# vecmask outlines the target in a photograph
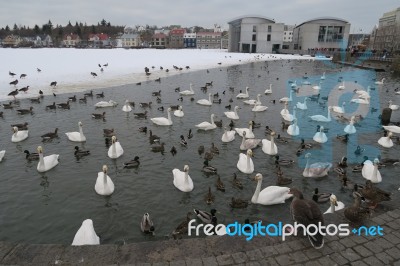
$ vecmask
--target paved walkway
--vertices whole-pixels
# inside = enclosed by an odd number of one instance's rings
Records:
[[[278,238],[258,237],[247,243],[242,237],[212,237],[192,239],[159,241],[121,245],[107,245],[76,247],[61,245],[39,245],[15,244],[0,242],[0,265],[7,265],[141,265],[168,265],[172,266],[195,265],[204,265],[208,266],[217,265],[331,265],[400,265],[400,208],[372,218],[369,224],[382,226],[384,230],[384,236],[351,236],[340,238],[336,236],[326,238],[324,247],[318,251],[312,248],[307,238],[303,237],[291,237],[283,243]]]

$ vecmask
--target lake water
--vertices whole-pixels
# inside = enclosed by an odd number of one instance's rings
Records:
[[[259,172],[264,175],[263,187],[276,184],[274,157],[264,154],[260,148],[254,150],[255,173],[248,175],[240,173],[236,167],[241,137],[237,135],[233,143],[221,143],[222,128],[205,132],[197,130],[194,125],[209,120],[212,112],[227,125],[231,121],[223,115],[226,105],[242,107],[239,111],[240,120],[235,122],[237,127],[247,127],[250,119],[262,125],[253,130],[257,138],[265,138],[264,127],[268,125],[284,137],[289,137],[286,132],[282,132],[280,111],[284,105],[271,102],[287,95],[290,88],[288,81],[304,82],[303,76],[308,76],[312,84],[318,83],[323,72],[326,72],[326,78],[321,85],[320,97],[329,95],[328,103],[324,106],[315,101],[309,101],[307,111],[297,110],[301,136],[293,138],[287,144],[277,143],[281,158],[293,159],[297,163],[288,167],[281,167],[286,176],[294,179],[291,185],[302,189],[305,195],[311,197],[313,189],[317,187],[323,192],[331,191],[348,206],[352,201],[348,191],[342,191],[337,174],[331,170],[329,176],[316,179],[303,177],[304,154],[298,158],[295,153],[299,146],[301,137],[314,144],[311,161],[330,161],[335,164],[344,156],[348,156],[350,163],[361,162],[363,154],[373,159],[380,152],[383,158],[398,158],[399,146],[387,149],[378,146],[377,141],[382,134],[378,116],[390,98],[396,104],[400,103],[393,91],[399,85],[400,79],[392,78],[388,74],[349,68],[340,68],[321,61],[276,61],[252,63],[247,65],[234,66],[180,74],[169,78],[162,78],[160,83],[153,81],[105,89],[105,100],[114,100],[120,104],[115,108],[95,109],[94,104],[102,99],[89,98],[86,104],[72,101],[70,110],[45,111],[45,105],[64,102],[73,94],[60,94],[56,97],[46,96],[40,104],[31,104],[28,99],[21,100],[20,108],[34,107],[34,115],[18,115],[15,110],[2,110],[5,118],[0,118],[0,150],[6,149],[6,156],[0,164],[0,240],[33,243],[57,243],[70,244],[83,220],[89,218],[93,220],[96,232],[101,238],[101,243],[134,242],[163,239],[185,218],[187,212],[195,208],[206,210],[213,208],[218,210],[218,221],[225,223],[249,219],[262,219],[269,222],[290,222],[289,208],[290,200],[283,204],[270,206],[250,205],[245,209],[231,209],[229,203],[232,196],[250,200],[257,184],[249,178]],[[357,104],[346,103],[347,114],[354,112],[364,112],[365,118],[357,128],[357,134],[351,136],[347,145],[335,139],[337,134],[344,134],[343,129],[347,124],[334,121],[324,126],[329,128],[327,143],[318,145],[312,140],[317,125],[322,123],[310,122],[307,116],[317,114],[327,115],[327,105],[341,105],[342,101],[349,101],[355,88],[365,87],[386,76],[385,84],[371,91],[371,106],[378,109],[375,113],[367,107],[358,108]],[[388,167],[380,169],[384,181],[378,186],[393,193],[392,204],[382,204],[376,213],[397,207],[400,167]],[[36,172],[37,162],[27,162],[23,150],[36,151],[38,144],[43,146],[45,155],[56,153],[60,154],[58,166],[43,174]],[[218,173],[225,185],[226,192],[216,191],[216,175],[208,176],[201,171],[204,159],[196,151],[201,144],[209,149],[213,141],[220,150],[220,154],[215,156],[209,163],[218,169]],[[195,189],[189,193],[180,192],[173,185],[172,168],[182,169],[186,163],[190,166],[190,173]],[[108,164],[109,174],[115,185],[115,192],[109,197],[97,195],[93,187],[103,164]],[[108,158],[102,128],[113,128],[125,152],[123,156],[115,160]],[[185,114],[183,118],[172,117],[173,125],[169,127],[156,126],[150,121],[151,117],[167,116],[166,106],[181,104]],[[270,108],[265,112],[257,113],[251,112],[251,108],[235,97],[246,86],[250,87],[250,98],[255,99],[260,92],[262,103]],[[163,154],[150,152],[149,136],[137,130],[145,125],[165,142],[167,151]],[[10,124],[29,122],[29,139],[19,143],[12,143]],[[157,234],[153,237],[141,234],[139,225],[144,212],[149,212],[155,224]],[[82,144],[70,142],[64,133],[78,130],[78,121],[82,121],[87,141]],[[208,99],[208,92],[219,94],[222,102],[208,107],[195,104],[198,99]],[[133,116],[133,112],[144,112],[138,103],[153,101],[147,119],[138,119]],[[193,83],[195,101],[190,101],[190,97],[183,97],[182,103],[175,88],[188,89],[189,83]],[[316,92],[304,85],[289,106],[290,112],[297,101],[302,102],[304,96]],[[42,144],[40,136],[55,129],[59,127],[59,138]],[[123,169],[123,163],[130,160],[139,155],[141,163],[139,169]],[[78,160],[74,156],[74,145],[90,150],[91,155]],[[137,104],[132,113],[126,114],[120,110],[126,98]],[[179,145],[179,135],[187,135],[190,128],[193,132],[193,138],[189,140],[187,148]],[[210,185],[216,201],[210,206],[203,201]],[[355,182],[366,183],[360,173],[353,173],[348,169],[348,178]],[[234,172],[245,186],[243,190],[234,188],[231,182]],[[91,119],[91,113],[106,111],[106,121]],[[338,91],[339,77],[343,77],[346,83],[346,91]],[[212,80],[214,85],[205,94],[199,88]],[[162,102],[158,104],[151,92],[161,90]],[[354,154],[357,144],[366,149],[360,157]],[[263,95],[271,82],[273,91],[272,95]],[[391,121],[399,121],[399,114],[394,110]],[[174,157],[169,151],[174,145],[178,153]],[[329,207],[327,203],[320,208],[325,211]],[[157,110],[161,106],[166,107],[164,112]],[[233,93],[228,87],[234,87]]]

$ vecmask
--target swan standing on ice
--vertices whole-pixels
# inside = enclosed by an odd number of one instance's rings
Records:
[[[188,173],[189,171],[189,166],[187,165],[184,166],[184,171],[180,171],[180,170],[175,168],[175,169],[172,170],[173,176],[173,183],[176,188],[183,192],[188,192],[192,191],[194,187],[193,182]]]
[[[223,113],[230,119],[235,120],[239,120],[239,117],[237,111],[239,109],[241,109],[237,106],[235,106],[234,109],[234,111],[226,112]]]
[[[309,98],[307,97],[305,97],[303,103],[299,102],[297,102],[296,107],[301,110],[307,110],[307,105],[306,103]]]
[[[171,108],[168,108],[167,110],[168,116],[167,118],[163,117],[161,117],[151,118],[151,120],[154,124],[162,126],[169,126],[173,124],[172,120],[171,119]]]
[[[107,174],[108,169],[107,165],[103,165],[102,170],[102,172],[99,172],[98,175],[97,180],[96,178],[95,189],[96,193],[103,196],[107,196],[111,195],[114,191],[114,184],[110,177]]]
[[[240,153],[239,155],[239,159],[237,164],[237,168],[243,173],[248,174],[250,174],[254,172],[254,166],[253,162],[251,158],[253,154],[251,149],[248,149],[246,154]]]
[[[179,106],[177,111],[176,109],[174,112],[174,116],[179,117],[183,117],[184,115],[183,109],[182,106]]]
[[[354,125],[355,119],[355,118],[356,117],[352,116],[350,121],[349,125],[348,125],[344,128],[344,132],[348,134],[352,134],[356,133],[356,129]]]
[[[382,182],[382,178],[379,170],[378,169],[379,160],[376,158],[373,163],[369,160],[364,161],[364,164],[362,170],[362,175],[365,179],[369,180],[373,183],[378,183]]]
[[[287,133],[292,136],[296,136],[299,135],[299,128],[297,124],[297,119],[294,119],[292,123],[287,129]]]
[[[330,105],[328,108],[328,113],[327,117],[326,117],[322,115],[317,115],[309,116],[313,121],[322,122],[331,122],[331,113],[330,113],[332,108]]]
[[[197,104],[208,106],[211,106],[212,104],[212,93],[209,93],[209,97],[208,101],[207,99],[202,99],[197,101]]]
[[[87,219],[83,221],[81,226],[76,233],[72,243],[71,245],[73,246],[90,245],[98,245],[100,244],[100,240],[96,233],[94,229],[93,222],[91,219]]]
[[[58,154],[54,154],[50,155],[44,157],[43,152],[43,150],[41,146],[40,145],[37,149],[37,150],[39,154],[39,162],[37,166],[37,171],[40,172],[45,172],[53,168],[59,163],[58,159],[59,155]]]
[[[109,102],[105,101],[101,101],[95,104],[94,106],[97,108],[113,107],[117,106],[118,104],[118,103],[112,100],[107,101]]]
[[[122,107],[122,111],[127,112],[131,112],[132,110],[132,109],[128,100],[126,100],[124,106]]]
[[[11,141],[15,143],[18,142],[22,141],[28,138],[28,130],[18,130],[18,127],[13,127],[13,132],[14,132],[12,136]]]
[[[261,103],[260,98],[261,94],[258,94],[257,96],[257,100],[252,99],[250,100],[246,100],[242,102],[249,105],[255,105],[259,103],[260,105]]]
[[[123,155],[124,151],[122,147],[119,142],[118,140],[117,142],[116,136],[112,136],[112,143],[110,147],[109,148],[108,152],[108,156],[113,159],[119,158],[119,157]]]
[[[313,138],[313,140],[319,143],[324,143],[328,141],[326,140],[328,140],[326,135],[323,130],[324,130],[323,126],[321,126],[320,129],[320,131],[315,133],[315,134]]]
[[[382,137],[378,140],[378,144],[379,144],[384,147],[386,148],[390,148],[394,145],[392,140],[391,139],[391,138],[393,134],[392,132],[389,132],[387,136],[386,137]]]
[[[257,147],[258,147],[261,142],[261,139],[246,139],[246,131],[243,131],[242,136],[242,141],[240,146],[240,150],[244,150],[253,149]]]
[[[322,177],[328,175],[328,172],[332,166],[332,164],[328,162],[320,162],[314,163],[310,165],[309,162],[309,158],[311,157],[311,153],[307,153],[305,156],[307,161],[306,164],[305,168],[303,172],[303,176],[306,177]]]
[[[82,125],[83,126],[82,122],[78,121],[79,132],[69,132],[65,133],[70,141],[77,142],[84,142],[86,141],[86,137],[83,133]]]
[[[267,94],[272,94],[272,84],[270,84],[269,87],[269,89],[266,89],[264,93]]]
[[[288,193],[290,189],[288,187],[274,186],[270,186],[265,188],[261,191],[260,192],[261,188],[262,182],[263,177],[261,173],[257,173],[255,177],[254,178],[257,182],[257,186],[253,196],[252,197],[251,201],[253,204],[270,205],[285,203],[285,200],[290,198],[293,195]]]
[[[250,121],[249,124],[249,128],[235,128],[235,131],[241,136],[243,136],[243,132],[246,132],[246,138],[255,138],[255,136],[252,130],[253,126],[253,121]]]
[[[271,140],[263,139],[262,142],[262,151],[267,154],[270,155],[275,155],[278,153],[278,149],[277,146],[274,141],[275,132],[273,132],[269,135],[271,136]]]
[[[341,107],[339,106],[332,106],[332,111],[337,113],[341,113],[341,114],[345,113],[345,102],[343,102]]]
[[[249,87],[246,87],[245,89],[245,93],[240,93],[235,97],[239,99],[244,99],[249,98],[249,92],[248,94]]]
[[[206,121],[199,124],[195,125],[196,127],[202,130],[206,130],[204,131],[215,129],[217,127],[215,123],[214,124],[214,119],[215,115],[213,114],[211,114],[211,123]]]
[[[222,136],[221,141],[226,143],[229,142],[233,141],[235,138],[236,131],[232,130],[229,130],[229,132],[225,126],[224,129],[224,134]]]
[[[189,86],[189,90],[187,90],[179,92],[180,95],[184,95],[186,96],[190,95],[194,95],[194,92],[192,87],[192,83],[190,83]]]

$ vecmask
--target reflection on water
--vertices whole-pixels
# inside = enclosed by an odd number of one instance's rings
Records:
[[[335,164],[346,154],[351,163],[359,163],[364,155],[374,158],[380,151],[383,158],[397,158],[398,146],[388,149],[379,148],[377,141],[382,134],[378,121],[381,107],[390,99],[397,103],[393,90],[400,82],[384,74],[387,80],[383,89],[376,87],[370,104],[379,110],[363,109],[365,118],[357,128],[357,134],[351,136],[347,145],[337,140],[335,135],[342,134],[347,123],[335,121],[324,126],[329,129],[327,143],[317,144],[311,140],[319,123],[309,121],[309,115],[320,114],[326,115],[328,106],[351,100],[355,88],[364,88],[373,81],[374,73],[346,68],[332,68],[320,62],[275,61],[220,68],[182,74],[167,78],[162,78],[160,83],[152,81],[112,88],[104,90],[106,100],[114,100],[120,104],[114,108],[105,108],[106,120],[91,119],[91,113],[100,113],[104,109],[95,109],[94,104],[100,100],[96,98],[88,98],[87,103],[71,102],[71,110],[45,111],[45,105],[65,102],[70,95],[46,96],[40,104],[31,104],[29,100],[21,100],[21,108],[34,107],[34,115],[17,115],[15,110],[4,110],[4,118],[0,119],[0,148],[6,150],[6,157],[0,165],[1,172],[0,201],[0,240],[40,243],[70,243],[83,220],[89,218],[93,220],[96,231],[100,236],[102,243],[115,243],[164,239],[185,217],[187,212],[195,208],[206,210],[213,208],[218,209],[218,221],[228,223],[235,221],[243,222],[246,218],[259,219],[270,222],[290,221],[289,212],[290,200],[284,204],[271,206],[251,205],[244,209],[230,209],[229,204],[232,197],[250,200],[256,188],[256,182],[251,179],[258,171],[264,175],[262,188],[276,183],[274,157],[264,154],[260,148],[254,150],[255,173],[248,175],[240,173],[236,168],[241,140],[238,134],[232,143],[221,143],[222,128],[204,132],[195,128],[196,124],[209,120],[212,113],[225,125],[231,122],[223,114],[227,105],[240,106],[240,120],[235,121],[235,127],[247,127],[251,119],[262,126],[253,130],[257,138],[265,138],[264,129],[267,125],[283,137],[289,138],[289,143],[277,142],[280,158],[295,160],[295,164],[281,168],[285,176],[293,179],[292,185],[302,190],[310,198],[316,186],[322,192],[332,192],[347,205],[352,203],[349,191],[342,190],[336,173],[332,171],[327,178],[303,178],[302,173],[305,163],[304,154],[297,158],[296,153],[302,137],[309,143],[313,144],[311,162],[330,161]],[[306,74],[314,85],[324,71],[327,77],[321,84],[320,99],[307,102],[308,110],[297,110],[297,114],[301,136],[291,138],[281,128],[281,117],[279,113],[284,107],[277,101],[289,93],[289,80],[301,82]],[[44,154],[60,154],[58,166],[42,175],[36,171],[37,162],[27,162],[23,150],[35,151],[38,145],[43,145]],[[399,198],[397,191],[399,184],[396,178],[400,171],[397,167],[388,167],[380,169],[384,181],[378,186],[394,193],[392,203],[383,204],[378,212],[393,205]],[[194,190],[189,193],[182,193],[173,186],[172,168],[182,169],[185,164],[190,165],[190,175],[194,183]],[[98,196],[94,189],[96,178],[104,163],[108,165],[109,174],[115,185],[115,193],[108,197]],[[103,137],[103,128],[113,128],[125,152],[123,156],[115,160],[107,156],[109,144]],[[198,147],[203,144],[207,152],[214,141],[220,152],[209,163],[218,169],[218,175],[210,175],[202,171],[204,158],[198,154]],[[244,104],[235,97],[246,85],[250,87],[250,98],[254,99],[260,92],[262,104],[269,107],[266,112],[251,112],[252,107]],[[167,106],[181,104],[185,115],[181,119],[172,115],[173,125],[165,127],[152,124],[149,118],[167,116]],[[10,124],[29,122],[29,138],[21,143],[11,143]],[[138,225],[144,212],[149,212],[155,223],[156,233],[154,237],[143,236]],[[64,133],[74,131],[78,121],[82,121],[87,143],[75,143],[68,141]],[[151,152],[149,137],[150,129],[166,143],[164,154]],[[303,86],[298,94],[294,93],[292,102],[287,109],[291,111],[296,102],[303,102],[304,96],[317,94],[309,87]],[[218,93],[222,104],[215,103],[210,107],[197,105],[196,100],[206,98],[209,92]],[[193,102],[186,95],[180,103],[175,87],[187,90],[192,82],[195,93]],[[146,111],[138,103],[153,101],[146,119],[136,119],[133,113]],[[59,127],[59,138],[42,144],[40,135],[52,131]],[[140,156],[140,167],[131,169],[123,168],[123,163],[132,159],[136,156]],[[186,148],[179,144],[181,134],[186,136],[190,128],[194,132]],[[136,103],[131,113],[123,113],[121,109],[126,99]],[[90,151],[90,155],[77,159],[74,155],[74,146]],[[360,173],[353,173],[348,169],[348,178],[354,182],[365,183]],[[204,199],[210,186],[215,198],[214,203],[208,206]],[[348,103],[346,113],[360,112],[363,107]],[[235,172],[245,188],[239,189],[231,183]],[[222,192],[216,189],[217,176],[224,182],[226,191]],[[346,81],[346,91],[338,91],[339,77]],[[151,92],[161,90],[161,103],[157,103]],[[353,154],[358,144],[366,150],[360,155]],[[199,88],[212,81],[213,85],[206,93]],[[272,84],[273,93],[269,96],[263,93]],[[393,112],[392,121],[399,121],[399,113]],[[177,150],[175,157],[169,152],[173,145]],[[139,127],[148,127],[147,133],[139,132]],[[328,205],[321,205],[322,210],[328,209]]]

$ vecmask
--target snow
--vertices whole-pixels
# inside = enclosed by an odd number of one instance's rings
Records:
[[[0,57],[2,61],[0,65],[0,100],[11,100],[12,96],[7,96],[10,91],[30,85],[28,93],[20,92],[16,98],[37,97],[40,89],[46,94],[50,94],[55,90],[57,94],[129,84],[134,84],[142,81],[164,77],[191,71],[241,64],[262,60],[295,59],[309,60],[313,58],[296,55],[282,55],[230,53],[225,50],[197,49],[181,49],[177,50],[167,49],[90,49],[58,48],[26,49],[0,48]],[[150,69],[151,75],[146,77],[144,70],[145,66]],[[49,84],[57,80],[57,88],[53,89]],[[19,80],[17,86],[8,84],[15,79]],[[174,69],[173,65],[183,68],[182,72]],[[17,75],[13,78],[9,74],[9,70]],[[21,73],[28,74],[25,78],[20,79]],[[102,65],[104,71],[100,71],[98,64]],[[91,72],[97,73],[97,77],[92,77]],[[184,67],[190,66],[189,71]],[[36,71],[38,67],[42,72]],[[165,70],[160,70],[161,65]],[[108,63],[107,68],[103,65]],[[170,69],[167,74],[166,69]]]

